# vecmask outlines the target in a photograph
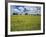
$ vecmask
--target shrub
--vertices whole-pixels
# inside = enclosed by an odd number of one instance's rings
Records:
[[[28,13],[25,13],[25,15],[28,15]]]
[[[40,14],[37,14],[37,16],[40,16]]]
[[[13,13],[13,15],[18,15],[18,13]]]

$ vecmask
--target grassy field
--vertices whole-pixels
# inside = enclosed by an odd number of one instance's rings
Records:
[[[40,16],[33,16],[25,15],[21,16],[23,15],[19,15],[13,16],[12,14],[11,19],[11,31],[25,31],[36,30],[40,30],[40,26],[41,26],[40,22],[41,18]]]

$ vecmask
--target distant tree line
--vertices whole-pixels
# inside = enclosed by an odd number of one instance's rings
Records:
[[[26,13],[23,15],[28,15],[35,16],[40,16],[40,14],[30,14]],[[18,15],[18,14],[19,13],[13,13],[13,15]],[[23,14],[19,14],[20,15],[21,15]]]

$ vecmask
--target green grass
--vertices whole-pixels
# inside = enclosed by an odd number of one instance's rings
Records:
[[[40,16],[35,16],[23,15],[19,15],[13,16],[12,14],[11,19],[11,31],[25,31],[36,30],[40,30],[40,26],[41,26],[40,22],[41,18]]]

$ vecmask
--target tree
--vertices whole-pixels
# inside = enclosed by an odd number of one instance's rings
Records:
[[[28,15],[28,13],[25,13],[25,15]]]
[[[15,13],[12,14],[15,15]]]
[[[40,14],[37,14],[37,16],[40,16]]]
[[[13,13],[13,15],[18,15],[18,13]]]

